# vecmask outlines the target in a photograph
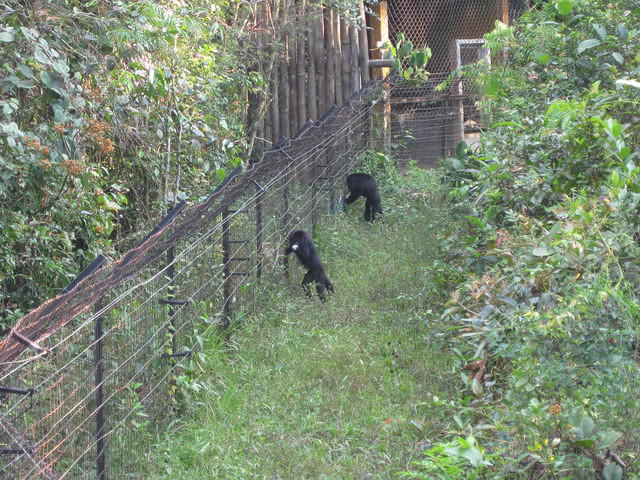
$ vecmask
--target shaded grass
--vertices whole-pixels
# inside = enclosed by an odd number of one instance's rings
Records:
[[[187,371],[187,384],[203,391],[192,397],[191,414],[175,424],[154,455],[155,478],[208,479],[386,479],[405,468],[422,442],[440,433],[450,421],[431,399],[450,396],[453,383],[450,354],[441,338],[442,326],[430,315],[441,301],[447,275],[439,245],[448,231],[446,209],[442,205],[435,175],[417,170],[385,194],[385,213],[382,222],[364,223],[360,201],[346,213],[326,220],[316,241],[336,291],[326,303],[303,298],[300,284],[304,271],[292,261],[290,280],[270,286],[259,293],[260,305],[233,329],[231,345],[223,345],[217,336],[209,337],[197,377],[194,370]]]

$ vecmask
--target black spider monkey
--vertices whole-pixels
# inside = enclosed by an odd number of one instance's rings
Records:
[[[286,255],[294,252],[304,267],[308,270],[303,279],[302,284],[305,293],[308,297],[312,296],[309,284],[315,280],[316,284],[316,288],[319,298],[325,302],[325,289],[330,292],[334,291],[333,285],[328,278],[324,270],[324,267],[317,253],[315,246],[311,237],[308,233],[302,230],[296,230],[289,237],[289,245],[285,250]]]
[[[381,199],[378,191],[378,187],[374,177],[365,173],[355,173],[347,176],[347,185],[350,194],[345,200],[345,204],[351,204],[361,196],[366,197],[364,216],[365,220],[370,221],[374,221],[376,212],[382,214]]]

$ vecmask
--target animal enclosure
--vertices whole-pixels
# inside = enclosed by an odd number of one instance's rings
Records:
[[[391,96],[391,143],[401,147],[396,149],[396,158],[400,161],[414,160],[425,166],[433,166],[438,159],[452,154],[465,135],[476,132],[481,120],[479,112],[475,105],[477,94],[468,82],[463,80],[455,81],[442,91],[436,91],[436,87],[447,79],[458,67],[481,60],[485,57],[482,36],[493,29],[497,20],[507,24],[513,23],[529,5],[527,0],[390,0],[381,2],[368,17],[368,22],[373,28],[370,33],[371,58],[381,58],[379,47],[387,39],[396,44],[399,35],[403,34],[417,47],[430,47],[433,56],[427,66],[430,77],[425,85],[413,87],[400,83]]]

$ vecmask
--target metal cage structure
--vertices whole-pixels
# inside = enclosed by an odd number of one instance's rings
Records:
[[[433,54],[426,68],[430,74],[428,82],[420,86],[396,85],[390,98],[390,143],[395,146],[394,157],[401,163],[412,160],[423,166],[434,166],[440,158],[451,155],[461,140],[473,141],[482,122],[482,114],[476,106],[477,93],[469,82],[462,80],[451,81],[446,89],[436,88],[448,79],[461,66],[489,58],[482,37],[495,27],[497,21],[512,25],[529,6],[528,0],[387,0],[374,5],[368,17],[370,29],[370,58],[381,58],[380,49],[386,40],[396,43],[401,33],[417,47],[429,47]]]

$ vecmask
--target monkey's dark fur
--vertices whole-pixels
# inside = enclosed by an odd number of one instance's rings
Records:
[[[324,301],[326,299],[325,294],[325,289],[330,292],[334,291],[333,285],[328,278],[324,270],[324,267],[317,253],[315,246],[311,237],[308,233],[302,230],[297,230],[290,234],[289,239],[289,245],[285,250],[286,255],[294,252],[304,267],[308,270],[303,279],[302,284],[304,290],[308,298],[312,296],[309,283],[316,281],[316,288],[319,298]]]
[[[381,199],[378,191],[378,187],[374,177],[365,173],[355,173],[347,176],[347,185],[350,194],[345,200],[345,204],[351,204],[361,196],[366,197],[364,216],[365,220],[370,221],[374,221],[376,212],[382,214]]]

